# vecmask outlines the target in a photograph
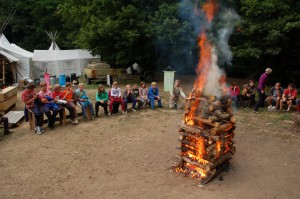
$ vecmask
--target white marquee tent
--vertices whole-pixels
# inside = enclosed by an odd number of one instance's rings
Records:
[[[3,33],[0,38],[0,54],[1,54],[7,58],[10,62],[14,62],[13,61],[17,62],[17,65],[15,69],[11,71],[14,73],[14,77],[16,77],[15,81],[17,82],[19,80],[30,77],[31,71],[33,53],[30,52],[23,49],[15,44],[11,44],[7,39]]]
[[[60,50],[57,47],[56,50],[34,50],[33,57],[33,74],[34,78],[38,78],[46,72],[52,75],[56,75],[57,77],[61,74],[69,75],[75,73],[78,75],[82,75],[83,67],[90,63],[94,61],[100,61],[100,56],[92,56],[89,51],[85,50],[78,49],[74,50]]]

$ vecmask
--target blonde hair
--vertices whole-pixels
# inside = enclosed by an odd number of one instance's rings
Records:
[[[113,85],[117,85],[118,83],[119,82],[115,81],[114,80]]]
[[[60,88],[62,87],[58,84],[55,84],[53,87],[54,90],[58,89],[56,88]]]
[[[78,87],[83,86],[85,85],[83,83],[79,83],[78,86]]]
[[[156,86],[158,84],[156,82],[152,82],[151,85],[152,86]]]
[[[48,85],[44,82],[40,82],[40,87],[42,87],[46,85]]]

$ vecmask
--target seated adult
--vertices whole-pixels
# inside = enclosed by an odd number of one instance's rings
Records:
[[[158,102],[158,107],[161,108],[162,108],[161,98],[159,94],[159,90],[158,90],[156,82],[153,82],[152,81],[151,86],[147,94],[148,95],[148,99],[150,99],[151,107],[152,110],[154,110],[154,103],[156,99]]]
[[[237,84],[236,82],[232,82],[230,88],[229,86],[229,90],[231,98],[233,101],[236,107],[238,104],[238,97],[240,93],[240,89]]]
[[[48,128],[53,129],[54,129],[55,119],[58,113],[59,109],[59,108],[52,96],[52,92],[47,88],[47,84],[45,82],[41,82],[40,84],[41,90],[39,93],[39,96],[43,105],[43,110],[46,115],[48,119]],[[52,114],[51,112],[52,110]]]
[[[98,89],[96,93],[95,111],[95,117],[98,117],[99,107],[99,106],[103,107],[105,115],[108,116],[108,92],[107,92],[102,84],[99,84],[98,87]]]
[[[83,119],[86,120],[87,117],[86,112],[86,108],[89,108],[90,112],[93,118],[94,116],[95,118],[93,105],[89,98],[85,89],[84,90],[84,85],[83,83],[79,83],[78,85],[78,89],[76,90],[76,94],[78,98],[78,101],[82,108]]]
[[[250,109],[253,105],[254,107],[255,101],[255,93],[256,91],[255,84],[254,80],[249,80],[249,83],[245,85],[243,85],[243,88],[242,95],[239,95],[238,100],[242,103],[246,101],[250,100],[249,107]]]
[[[136,98],[133,93],[130,85],[128,84],[127,86],[126,84],[126,88],[124,92],[123,93],[123,98],[125,109],[126,114],[127,112],[127,107],[128,103],[132,103],[132,110],[135,111],[136,111],[136,102],[137,102]]]
[[[173,108],[178,109],[176,108],[180,109],[184,106],[183,105],[180,100],[180,96],[182,96],[183,99],[186,99],[186,97],[180,86],[180,80],[175,80],[173,88],[173,90],[174,91],[170,92],[170,97],[169,108],[171,109],[175,109]]]
[[[71,119],[73,124],[78,124],[77,117],[77,113],[75,116],[76,110],[75,106],[73,106],[73,104],[67,101],[65,98],[66,95],[61,90],[61,88],[59,84],[55,84],[53,88],[54,90],[53,94],[52,92],[53,98],[60,108],[59,112],[60,116],[61,119],[62,117],[63,111],[63,107],[67,109],[69,111],[70,115],[70,119]],[[61,100],[63,101],[60,101]],[[65,103],[62,103],[63,102]]]
[[[283,93],[282,98],[280,101],[280,110],[282,111],[283,107],[283,103],[284,104],[286,103],[288,106],[287,111],[290,111],[291,106],[294,104],[296,104],[297,90],[296,91],[295,86],[292,82],[291,84],[289,84],[287,89],[285,89]]]
[[[42,129],[43,123],[43,114],[42,104],[39,97],[35,92],[34,89],[35,87],[33,83],[29,83],[27,86],[27,89],[22,92],[22,100],[25,104],[26,110],[30,109],[35,115],[35,130],[37,134],[41,135],[44,131],[43,127]]]
[[[270,96],[266,98],[266,100],[269,106],[268,107],[268,111],[275,111],[279,109],[280,101],[282,97],[282,95],[284,91],[284,90],[281,86],[279,82],[277,82],[274,87],[271,88],[270,94],[271,94]]]

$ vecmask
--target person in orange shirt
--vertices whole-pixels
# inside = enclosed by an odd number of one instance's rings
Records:
[[[64,90],[62,96],[62,100],[68,101],[67,102],[67,103],[62,105],[65,107],[69,110],[70,114],[70,118],[71,118],[73,124],[78,124],[77,116],[77,112],[75,103],[77,98],[75,92],[74,93],[70,82],[66,82],[66,90]]]

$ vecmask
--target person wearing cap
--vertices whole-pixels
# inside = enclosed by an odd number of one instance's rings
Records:
[[[259,107],[263,107],[264,105],[265,95],[265,91],[266,81],[268,77],[268,74],[269,76],[272,72],[272,69],[271,68],[267,68],[265,71],[260,77],[258,84],[258,90],[257,88],[258,94],[258,101],[255,105],[254,107],[254,111],[252,112],[256,113],[258,111]]]

